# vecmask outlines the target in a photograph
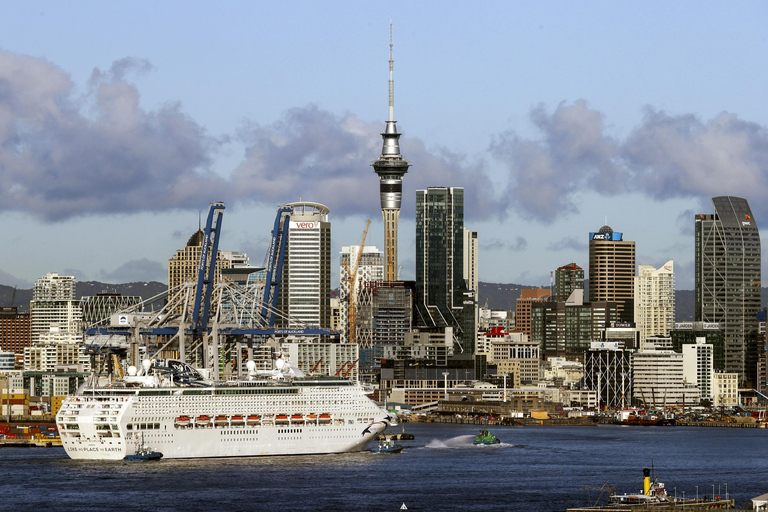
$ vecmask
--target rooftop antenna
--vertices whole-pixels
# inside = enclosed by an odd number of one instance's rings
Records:
[[[389,121],[394,121],[394,92],[393,69],[393,25],[390,19],[390,46],[389,73]]]

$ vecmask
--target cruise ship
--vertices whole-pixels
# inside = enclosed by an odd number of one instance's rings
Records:
[[[213,383],[207,372],[177,360],[143,361],[141,370],[129,366],[127,375],[121,380],[94,379],[65,400],[56,418],[63,446],[71,459],[119,460],[134,454],[145,445],[162,454],[164,458],[188,458],[320,454],[360,451],[396,420],[372,401],[362,384],[337,377],[305,375],[282,358],[278,358],[271,370],[257,370],[254,361],[247,362],[248,374],[243,379]]]

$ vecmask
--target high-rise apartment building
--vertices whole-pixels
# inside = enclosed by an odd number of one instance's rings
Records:
[[[675,303],[675,290],[674,267],[673,261],[669,260],[661,267],[657,269],[649,265],[639,265],[635,282],[635,323],[640,332],[641,343],[648,336],[667,336],[674,327]]]
[[[37,280],[33,288],[33,298],[30,304],[30,323],[31,345],[60,342],[71,343],[82,341],[82,311],[80,301],[75,299],[75,278],[71,276],[61,276],[56,273],[50,273]]]
[[[479,248],[478,233],[464,228],[463,272],[464,279],[468,288],[474,292],[475,301],[478,301],[478,293],[479,283],[478,279],[479,263]]]
[[[364,284],[384,280],[384,257],[382,252],[374,246],[365,246],[361,257],[359,253],[360,246],[345,246],[341,248],[340,283],[339,295],[340,299],[340,323],[341,327],[340,338],[343,343],[350,342],[349,338],[350,304],[355,304],[356,324],[369,325],[373,322],[370,318],[364,318],[365,314],[370,314],[370,309],[365,310],[358,308],[360,294],[364,292]],[[347,276],[355,272],[357,267],[357,273],[354,280],[354,287],[355,293],[353,297],[349,297],[350,287],[350,282]],[[361,335],[364,331],[359,332],[355,329],[357,339],[352,341],[360,342]],[[366,340],[365,346],[370,346],[370,340]]]
[[[276,323],[280,326],[312,326],[329,328],[331,321],[330,295],[331,225],[328,218],[329,210],[326,206],[313,202],[296,202],[286,205],[291,209],[278,305],[279,311],[289,319],[277,318]]]
[[[0,351],[18,354],[22,354],[24,348],[30,346],[30,317],[29,313],[19,313],[17,307],[0,307]]]
[[[400,133],[398,133],[394,116],[394,97],[392,28],[390,24],[389,93],[389,114],[384,133],[382,133],[383,143],[382,154],[372,165],[380,181],[380,199],[384,224],[385,240],[385,281],[395,281],[399,280],[398,261],[398,225],[400,213],[402,196],[402,181],[409,168],[408,162],[401,156],[399,144]]]
[[[622,233],[616,232],[609,226],[605,225],[597,232],[590,233],[589,246],[589,287],[588,294],[590,302],[616,302],[618,307],[619,320],[623,322],[634,322],[634,288],[635,266],[635,243],[631,241],[624,241]]]
[[[758,321],[756,315],[761,308],[761,246],[758,228],[748,203],[746,199],[730,196],[712,198],[714,214],[696,214],[695,222],[695,320],[704,322],[719,323],[724,332],[725,350],[725,372],[738,373],[740,383],[748,387],[755,387],[758,355]]]
[[[426,190],[416,190],[416,301],[421,325],[429,327],[453,327],[461,352],[465,354],[472,354],[474,349],[474,303],[465,283],[463,271],[464,239],[463,212],[464,189],[459,187],[430,187]]]
[[[565,302],[570,297],[572,292],[577,289],[584,289],[584,270],[575,263],[571,263],[567,265],[559,267],[555,272],[555,276],[554,285],[555,283],[554,298],[554,302]]]

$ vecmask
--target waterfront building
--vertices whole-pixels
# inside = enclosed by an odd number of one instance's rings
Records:
[[[712,198],[714,214],[696,214],[695,219],[695,320],[710,323],[719,323],[724,332],[725,358],[725,371],[739,374],[740,385],[751,389],[756,382],[757,357],[762,346],[758,341],[758,321],[756,316],[761,308],[761,248],[759,232],[756,222],[746,199],[730,196]]]
[[[345,246],[341,248],[340,269],[340,285],[339,289],[340,307],[340,338],[342,343],[356,342],[366,347],[370,347],[372,342],[372,329],[373,321],[371,316],[372,312],[370,308],[360,308],[360,297],[366,290],[367,283],[382,281],[384,277],[384,254],[374,246],[364,246],[362,256],[359,255],[360,246]],[[356,340],[348,340],[350,331],[350,305],[351,301],[355,305],[356,323],[355,330]],[[349,276],[354,272],[357,267],[357,273],[354,277],[354,287],[355,293],[353,297],[349,296],[351,283]]]
[[[17,354],[23,354],[23,349],[31,345],[30,313],[20,313],[17,307],[0,307],[0,350]]]
[[[714,372],[712,381],[713,385],[712,392],[714,397],[713,406],[717,407],[724,406],[732,406],[739,405],[738,380],[738,373]]]
[[[702,337],[694,344],[687,344],[683,346],[683,364],[684,376],[686,383],[695,385],[699,388],[701,400],[707,400],[712,401],[714,397],[713,390],[713,377],[714,373],[713,362],[713,345],[707,344]]]
[[[647,337],[656,335],[667,336],[674,325],[675,307],[675,291],[674,268],[673,260],[669,260],[661,267],[657,269],[649,265],[639,265],[635,282],[635,323],[640,332],[641,341]]]
[[[464,189],[459,187],[430,187],[426,190],[416,190],[416,305],[420,327],[436,328],[452,327],[461,352],[465,354],[474,354],[475,323],[474,292],[467,288],[463,273],[464,237]]]
[[[402,196],[402,181],[409,168],[409,164],[401,155],[399,144],[399,139],[401,135],[397,130],[394,114],[393,48],[392,39],[392,28],[390,25],[389,93],[389,113],[384,133],[381,134],[383,139],[383,146],[381,155],[372,165],[380,180],[380,200],[384,224],[385,240],[385,281],[399,281],[398,252],[398,225],[400,213]]]
[[[506,332],[503,327],[494,327],[488,332],[483,333],[478,336],[477,354],[485,354],[488,364],[497,365],[496,376],[507,375],[513,378],[508,384],[512,387],[518,387],[523,383],[533,383],[539,381],[540,360],[540,348],[538,343],[530,341],[525,333],[517,332]]]
[[[76,343],[82,341],[82,310],[80,301],[75,299],[75,278],[71,276],[61,276],[56,273],[49,273],[37,280],[33,288],[33,298],[30,304],[30,344],[34,345],[46,342],[53,342]]]
[[[672,350],[682,353],[684,345],[697,343],[699,339],[703,339],[705,343],[712,345],[713,349],[713,367],[714,371],[721,372],[725,371],[725,359],[724,334],[719,323],[713,322],[675,322],[669,335],[672,343]]]
[[[652,346],[647,346],[646,349],[632,354],[632,366],[633,396],[647,408],[670,406],[680,406],[694,404],[698,404],[700,399],[699,390],[697,386],[686,383],[684,373],[683,354],[670,350],[658,349]]]
[[[633,393],[632,350],[625,349],[621,342],[593,342],[584,357],[584,388],[596,391],[598,406],[608,408],[624,408],[632,404]]]
[[[583,361],[572,361],[562,357],[549,357],[541,364],[540,380],[545,382],[549,385],[570,388],[576,386],[584,377],[584,365]]]
[[[629,324],[618,322],[614,322],[601,333],[600,341],[611,342],[620,342],[625,349],[637,350],[641,347],[640,336],[640,332],[633,324]]]
[[[541,289],[524,289],[521,290],[521,296],[516,301],[516,306],[514,323],[515,330],[523,332],[532,338],[531,324],[533,303],[546,302],[551,295],[551,290],[547,288]]]
[[[80,343],[76,344],[64,342],[49,342],[47,343],[24,348],[24,370],[34,370],[46,372],[53,372],[64,369],[71,369],[77,372],[88,372],[90,369],[90,361],[84,350],[84,345]]]
[[[331,256],[331,224],[328,217],[329,209],[320,203],[310,202],[295,202],[287,205],[291,210],[283,268],[278,304],[278,310],[289,318],[278,317],[275,324],[281,327],[316,326],[328,328],[331,322],[330,300],[331,278],[330,264]]]
[[[532,301],[531,318],[531,340],[540,344],[544,357],[564,357],[580,360],[592,341],[600,340],[604,330],[616,321],[618,314],[617,304],[609,302],[584,302],[583,290],[577,288],[566,302]]]
[[[635,241],[624,241],[622,233],[614,232],[610,226],[604,225],[599,231],[590,233],[589,238],[589,284],[588,297],[591,302],[617,302],[619,320],[623,322],[634,322],[634,289],[635,267]]]
[[[575,263],[571,263],[567,265],[559,267],[555,272],[555,276],[554,285],[555,283],[554,298],[554,302],[566,302],[575,289],[584,289],[584,270]]]
[[[281,343],[281,349],[283,353],[287,354],[292,365],[307,374],[332,376],[336,375],[343,376],[353,381],[359,381],[359,345],[355,343],[300,342],[295,341]]]

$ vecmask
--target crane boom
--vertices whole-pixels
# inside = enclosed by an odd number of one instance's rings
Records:
[[[367,220],[361,243],[359,247],[355,264],[354,269],[349,277],[349,331],[349,343],[354,343],[356,340],[355,325],[356,317],[356,294],[355,287],[357,279],[357,275],[362,257],[368,230],[370,225],[371,221]]]

